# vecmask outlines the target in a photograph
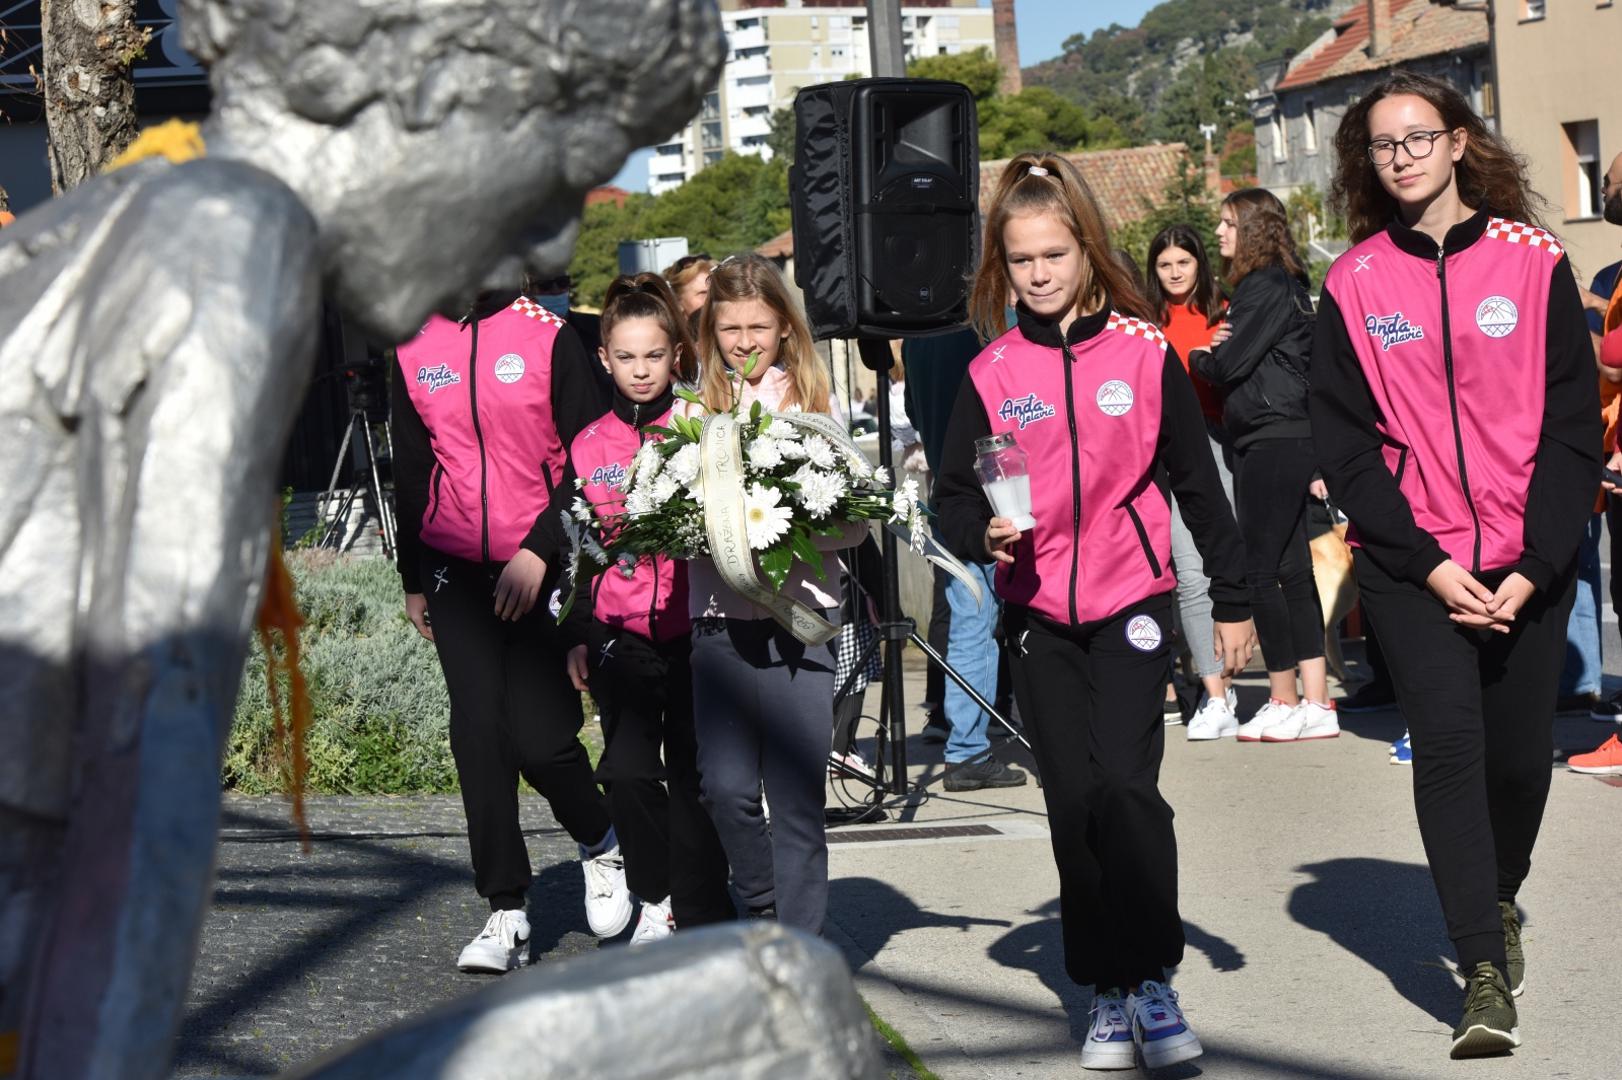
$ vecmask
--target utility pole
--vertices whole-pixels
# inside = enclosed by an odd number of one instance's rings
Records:
[[[905,56],[901,12],[901,0],[867,0],[869,40],[869,50],[872,61],[873,76],[894,77],[905,77]]]

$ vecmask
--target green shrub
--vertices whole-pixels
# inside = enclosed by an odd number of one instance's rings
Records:
[[[290,552],[286,555],[306,624],[301,636],[302,663],[312,702],[312,723],[308,738],[308,790],[318,793],[452,792],[458,789],[448,736],[448,698],[434,648],[420,638],[405,616],[399,578],[391,564],[381,559],[352,559],[319,552]],[[286,788],[284,757],[273,745],[273,722],[265,683],[265,658],[256,638],[246,665],[223,769],[223,785],[249,794],[278,793]],[[284,678],[281,695],[285,703],[287,692]]]

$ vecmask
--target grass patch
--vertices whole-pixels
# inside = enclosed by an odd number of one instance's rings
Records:
[[[913,1071],[919,1080],[939,1080],[936,1074],[927,1068],[903,1037],[890,1025],[875,1013],[863,997],[863,1004],[874,1029],[896,1052]]]

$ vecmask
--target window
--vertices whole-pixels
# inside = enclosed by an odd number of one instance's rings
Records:
[[[1496,114],[1496,96],[1494,76],[1493,70],[1489,67],[1482,69],[1480,77],[1480,93],[1479,112],[1485,118],[1494,118]]]
[[[1315,102],[1311,99],[1307,99],[1304,104],[1304,149],[1307,154],[1316,154],[1318,150],[1318,135]]]
[[[1603,211],[1602,175],[1603,167],[1600,160],[1598,126],[1596,119],[1562,124],[1566,144],[1564,156],[1567,164],[1565,182],[1567,219],[1599,217]]]
[[[719,119],[720,114],[719,91],[712,91],[703,98],[701,110],[701,118],[706,120]]]
[[[1272,121],[1272,138],[1273,160],[1277,162],[1283,162],[1287,160],[1287,137],[1285,121],[1282,107],[1274,110]]]
[[[722,126],[719,120],[702,122],[701,127],[701,146],[706,150],[722,146]]]
[[[705,152],[703,156],[704,164],[707,166],[716,164],[721,161],[724,155],[724,151],[720,150],[711,150]]]
[[[1522,0],[1522,20],[1526,21],[1544,19],[1546,14],[1546,0]]]

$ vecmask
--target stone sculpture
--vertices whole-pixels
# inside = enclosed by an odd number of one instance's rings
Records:
[[[203,128],[208,157],[182,165],[150,160],[94,180],[0,232],[0,703],[0,1051],[21,1044],[20,1074],[39,1077],[164,1076],[210,881],[219,807],[218,767],[267,558],[276,467],[308,373],[323,290],[382,341],[409,337],[432,309],[456,310],[483,285],[565,269],[584,192],[613,175],[630,149],[667,136],[691,116],[719,73],[724,44],[713,0],[182,0],[186,47],[211,67],[216,109]]]

